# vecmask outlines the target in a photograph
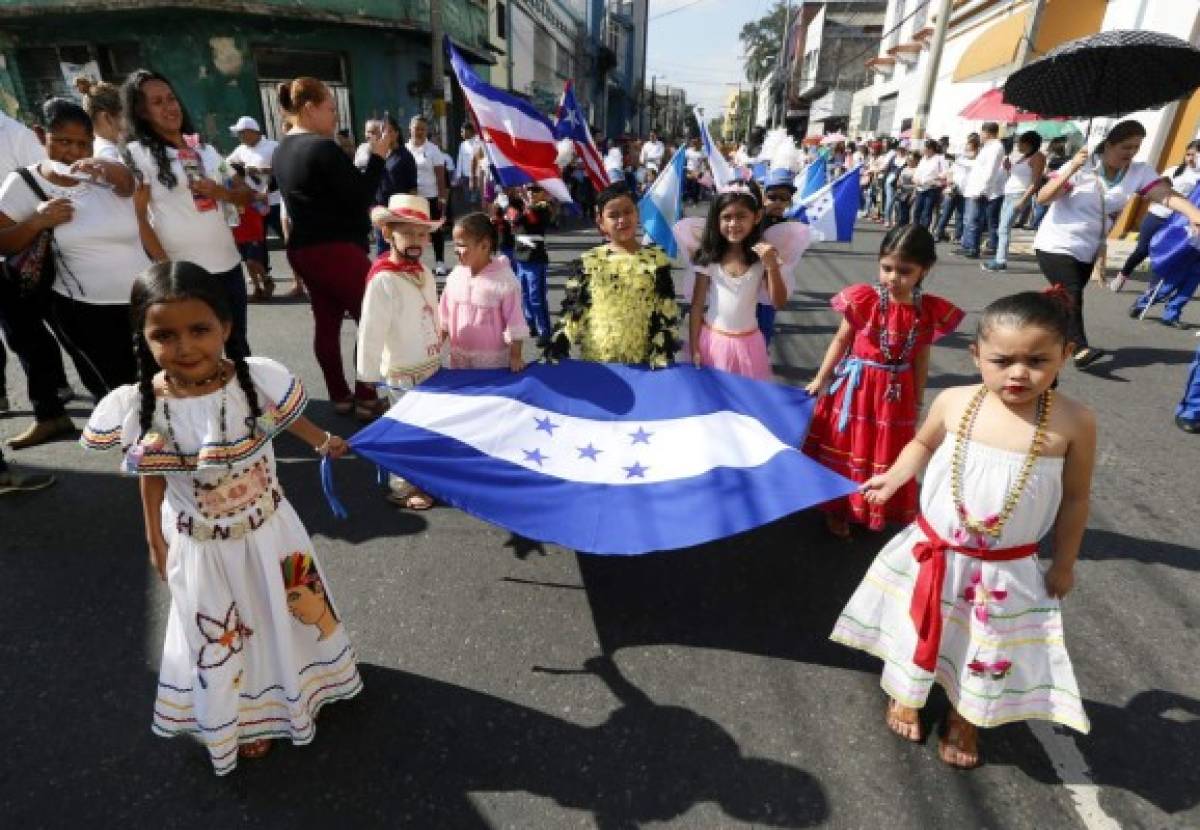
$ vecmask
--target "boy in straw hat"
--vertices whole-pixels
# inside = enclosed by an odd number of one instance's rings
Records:
[[[392,248],[375,261],[368,275],[360,322],[357,355],[357,375],[362,382],[380,384],[393,404],[406,392],[434,374],[440,366],[441,358],[437,295],[433,275],[421,261],[422,252],[430,242],[430,232],[441,227],[443,220],[431,218],[429,203],[424,197],[399,193],[390,198],[387,207],[378,206],[371,210],[371,218]],[[433,501],[429,495],[397,476],[390,475],[388,500],[410,509],[423,510],[432,507]]]

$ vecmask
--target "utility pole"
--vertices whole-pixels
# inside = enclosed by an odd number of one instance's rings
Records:
[[[430,19],[432,46],[432,79],[433,113],[439,132],[439,140],[443,146],[449,148],[450,142],[447,123],[444,78],[443,13],[442,0],[430,0]]]
[[[791,0],[787,0],[785,12],[783,29],[781,35],[781,44],[780,53],[776,63],[776,79],[782,81],[780,89],[779,116],[779,127],[786,124],[787,93],[789,72],[787,70],[787,60],[789,48],[791,23]],[[802,6],[804,0],[800,0]]]
[[[514,91],[513,76],[514,67],[513,56],[513,28],[512,2],[509,0],[504,4],[505,20],[506,56],[506,67],[507,87],[509,91]]]
[[[942,54],[944,47],[953,0],[940,0],[930,52],[917,109],[912,128],[913,140],[919,140],[925,138],[932,97],[936,83]]]

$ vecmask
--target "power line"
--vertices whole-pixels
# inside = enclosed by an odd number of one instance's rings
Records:
[[[705,1],[706,0],[691,0],[691,1],[667,11],[652,16],[647,19],[650,21],[657,20],[684,10]]]

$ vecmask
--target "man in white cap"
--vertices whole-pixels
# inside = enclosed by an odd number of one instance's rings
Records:
[[[240,163],[244,165],[252,187],[261,188],[255,186],[252,179],[257,177],[262,183],[261,187],[269,189],[268,198],[270,212],[266,219],[267,229],[274,229],[280,239],[284,238],[280,215],[282,198],[277,188],[271,186],[272,161],[274,153],[278,145],[276,141],[264,137],[260,126],[256,119],[250,116],[242,116],[229,130],[238,137],[241,143],[228,157],[227,161],[231,163]]]

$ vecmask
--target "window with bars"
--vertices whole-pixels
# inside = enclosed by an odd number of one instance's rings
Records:
[[[104,80],[119,84],[133,71],[141,67],[142,61],[140,45],[136,41],[110,44],[66,44],[49,47],[31,47],[18,49],[16,55],[22,83],[28,100],[34,107],[53,96],[70,96],[75,94],[63,72],[62,64],[84,65],[94,60]]]

